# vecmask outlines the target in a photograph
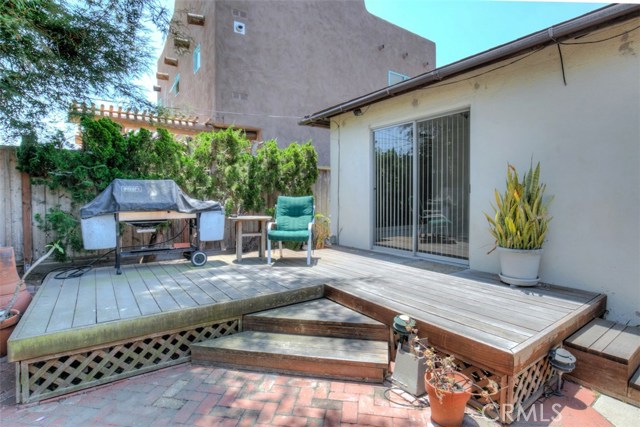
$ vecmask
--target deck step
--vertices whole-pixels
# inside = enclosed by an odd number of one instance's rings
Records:
[[[389,328],[384,324],[344,306],[325,298],[314,300],[254,313],[243,317],[243,330],[249,330],[292,334],[361,339],[383,341],[389,339]]]
[[[640,369],[639,367],[629,381],[628,388],[628,397],[630,402],[635,404],[636,406],[640,406]]]
[[[640,368],[638,368],[635,373],[632,377],[629,382],[629,387],[634,389],[640,392]]]
[[[580,383],[591,387],[601,392],[638,405],[640,404],[640,393],[633,393],[633,378],[637,377],[640,364],[640,327],[625,325],[602,319],[595,319],[575,333],[564,342],[565,347],[577,357],[576,368],[569,376]]]
[[[323,337],[255,331],[246,331],[241,333],[205,341],[191,345],[192,363],[198,364],[217,365],[263,370],[275,372],[371,382],[383,382],[389,361],[387,342],[329,337]]]

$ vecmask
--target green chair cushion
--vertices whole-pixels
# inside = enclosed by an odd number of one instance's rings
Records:
[[[284,196],[280,196],[277,201],[276,212],[277,229],[285,231],[307,230],[309,223],[313,221],[313,196],[294,197]]]
[[[290,241],[303,242],[308,240],[309,236],[308,224],[313,221],[314,209],[314,204],[313,196],[294,197],[286,196],[279,196],[277,201],[276,212],[276,227],[268,232],[268,239],[274,241]]]
[[[271,230],[268,234],[268,239],[274,241],[285,241],[306,242],[309,237],[309,233],[307,230],[303,230],[291,231],[275,229],[276,230]]]

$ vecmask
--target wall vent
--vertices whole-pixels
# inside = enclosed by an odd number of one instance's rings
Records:
[[[234,17],[243,18],[247,18],[247,13],[248,12],[237,9],[232,9],[232,13]]]
[[[234,32],[240,34],[244,35],[246,31],[246,25],[243,23],[238,21],[234,21]]]
[[[247,101],[248,99],[248,94],[239,92],[233,91],[231,95],[233,100]]]

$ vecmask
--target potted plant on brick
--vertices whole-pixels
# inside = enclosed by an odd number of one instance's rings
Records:
[[[496,394],[499,388],[496,382],[488,379],[485,387],[480,387],[468,376],[458,371],[458,366],[454,357],[441,354],[432,347],[426,347],[421,343],[426,341],[419,339],[416,332],[412,341],[411,347],[425,360],[426,370],[424,378],[425,389],[428,394],[432,421],[443,426],[457,427],[463,424],[466,405],[472,396],[480,397],[486,400],[491,400],[490,396]]]
[[[427,369],[425,376],[425,388],[428,394],[432,421],[440,425],[453,427],[462,425],[466,405],[471,397],[473,384],[470,378],[457,371],[452,356],[440,357],[433,348],[427,348],[423,352]]]
[[[491,205],[494,211],[493,217],[484,213],[490,225],[490,232],[496,241],[496,245],[489,253],[498,248],[501,272],[500,277],[501,281],[516,286],[533,286],[537,285],[539,278],[538,274],[542,252],[542,248],[551,218],[548,214],[547,209],[550,201],[542,200],[547,185],[540,183],[540,162],[534,169],[532,164],[520,180],[516,168],[509,164],[507,170],[506,189],[502,195],[495,189],[495,205]]]

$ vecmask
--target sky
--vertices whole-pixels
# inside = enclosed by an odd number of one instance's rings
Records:
[[[476,0],[472,1],[398,0],[365,0],[366,9],[374,15],[430,40],[436,42],[436,67],[443,66],[549,27],[605,6],[606,3],[549,2],[499,1]]]
[[[606,5],[606,3],[557,1],[551,2],[532,1],[528,2],[523,1],[451,0],[446,1],[426,0],[365,0],[365,6],[370,13],[430,40],[436,43],[436,66],[440,67],[484,51],[597,9]],[[151,88],[155,83],[155,68],[142,83],[148,90],[148,99],[155,104],[156,94]],[[156,36],[157,56],[161,53],[162,43],[161,36]],[[173,0],[165,0],[168,6],[173,8]]]

